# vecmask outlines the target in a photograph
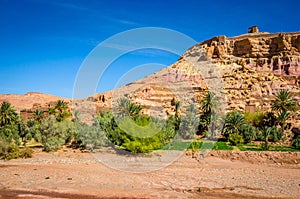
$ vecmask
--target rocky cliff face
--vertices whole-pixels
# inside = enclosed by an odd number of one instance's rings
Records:
[[[294,33],[278,33],[274,34],[264,33],[252,33],[238,36],[231,38],[227,38],[223,36],[216,37],[198,44],[190,48],[183,56],[184,59],[189,60],[192,58],[199,58],[198,63],[201,60],[210,60],[217,65],[223,79],[228,105],[227,110],[238,109],[243,111],[256,110],[266,110],[270,109],[270,102],[279,90],[284,89],[289,90],[296,98],[300,106],[300,32]],[[296,116],[298,123],[300,118],[299,110]],[[201,54],[203,51],[207,53]]]
[[[231,38],[227,38],[224,36],[215,37],[209,40],[200,43],[194,46],[185,53],[183,57],[188,56],[195,52],[200,48],[204,48],[207,52],[207,57],[214,59],[215,62],[226,65],[234,63],[245,65],[258,71],[269,72],[282,76],[300,76],[300,32],[295,33],[278,33],[274,34],[264,33],[252,33],[238,36]]]
[[[203,95],[217,79],[221,79],[222,86],[222,90],[226,103],[226,111],[237,109],[242,111],[269,110],[271,101],[279,90],[286,89],[292,92],[300,105],[300,32],[294,33],[279,33],[273,34],[256,32],[242,35],[230,38],[223,36],[216,37],[198,44],[190,48],[177,62],[166,68],[143,79],[122,87],[110,92],[96,95],[87,100],[93,101],[93,105],[90,105],[94,110],[109,109],[116,105],[114,99],[123,96],[127,96],[132,100],[142,105],[146,114],[158,115],[164,117],[170,114],[174,114],[174,101],[179,100],[182,104],[182,109],[193,103],[197,104]],[[299,122],[300,118],[299,110],[294,119]],[[89,112],[86,105],[83,111]]]

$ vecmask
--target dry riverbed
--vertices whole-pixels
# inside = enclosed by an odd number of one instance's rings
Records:
[[[83,153],[78,150],[65,149],[54,153],[45,153],[38,150],[31,159],[21,159],[6,161],[0,161],[0,198],[300,198],[300,153],[281,153],[237,152],[213,151],[204,158],[199,158],[198,154],[190,154],[184,155],[168,166],[156,171],[140,173],[134,173],[112,169],[96,161],[93,155],[89,153]]]

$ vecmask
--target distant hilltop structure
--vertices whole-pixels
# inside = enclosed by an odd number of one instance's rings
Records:
[[[259,29],[258,26],[253,26],[248,28],[248,33],[259,33]]]

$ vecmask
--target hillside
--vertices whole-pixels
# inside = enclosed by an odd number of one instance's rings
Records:
[[[174,114],[174,107],[171,103],[175,100],[181,101],[182,109],[192,103],[197,104],[203,94],[208,88],[212,89],[212,84],[218,81],[222,84],[221,93],[227,106],[225,108],[226,111],[237,109],[242,111],[269,110],[271,101],[279,90],[286,89],[293,93],[300,106],[300,32],[292,33],[260,33],[256,31],[250,30],[250,32],[254,32],[230,38],[226,38],[226,36],[219,36],[197,44],[184,53],[178,61],[168,67],[161,70],[145,78],[109,92],[95,95],[86,100],[78,101],[76,108],[83,112],[82,116],[86,119],[91,113],[95,114],[99,109],[110,109],[119,97],[126,96],[143,106],[146,114],[157,115],[164,117],[170,114]],[[300,114],[299,109],[295,119],[299,126]]]
[[[54,102],[58,100],[65,100],[66,102],[70,102],[70,99],[65,98],[47,94],[42,93],[38,92],[29,92],[23,95],[13,94],[0,94],[0,103],[3,103],[1,102],[6,101],[10,103],[14,106],[17,111],[20,111],[24,109],[30,109],[34,108],[43,107]]]

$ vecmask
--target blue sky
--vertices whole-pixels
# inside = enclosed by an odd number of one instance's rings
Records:
[[[135,28],[148,27],[160,27],[172,29],[185,34],[199,42],[218,35],[232,36],[247,33],[247,28],[253,25],[258,25],[261,31],[274,32],[291,32],[300,30],[299,0],[273,1],[206,1],[196,0],[192,1],[186,0],[154,0],[148,1],[122,0],[118,1],[110,0],[0,0],[0,93],[16,93],[21,94],[32,91],[42,92],[67,97],[72,97],[73,87],[77,72],[87,55],[101,42],[117,33]],[[122,75],[137,65],[155,62],[166,66],[177,60],[178,56],[170,53],[151,51],[144,53],[132,53],[117,60],[107,72],[100,82],[96,92],[112,89]]]

